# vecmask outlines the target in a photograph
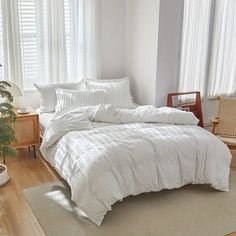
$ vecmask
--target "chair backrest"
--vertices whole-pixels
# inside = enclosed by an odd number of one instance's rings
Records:
[[[231,98],[221,97],[217,99],[217,117],[219,120],[219,124],[216,131],[218,135],[229,137],[236,137],[236,98]]]
[[[193,112],[195,116],[199,119],[199,121],[198,125],[204,128],[203,117],[202,112],[201,99],[201,95],[199,91],[194,91],[192,92],[181,92],[169,93],[167,96],[167,106],[170,107],[180,108],[183,110]],[[181,97],[183,96],[191,96],[191,98],[193,98],[191,102],[185,102],[187,103],[180,101],[182,100]],[[177,99],[177,104],[174,104],[174,101],[173,101],[176,97]]]

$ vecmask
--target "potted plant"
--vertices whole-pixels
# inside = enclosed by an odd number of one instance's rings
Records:
[[[0,104],[0,160],[3,160],[3,164],[0,164],[0,186],[6,183],[9,179],[9,177],[7,173],[7,168],[4,164],[5,164],[5,158],[9,156],[15,156],[16,154],[16,150],[9,146],[14,141],[16,141],[15,132],[12,126],[12,123],[14,123],[16,119],[16,115],[13,110],[13,106],[11,104],[12,100],[13,102],[13,97],[10,92],[7,91],[7,87],[10,87],[10,84],[5,81],[0,81],[0,95],[1,99]]]

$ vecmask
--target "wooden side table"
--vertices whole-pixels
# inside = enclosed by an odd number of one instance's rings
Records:
[[[33,147],[34,152],[34,156],[36,159],[36,153],[35,146],[39,144],[40,144],[40,134],[39,115],[38,115],[33,108],[29,107],[28,109],[29,113],[25,114],[20,114],[16,113],[17,109],[14,109],[15,112],[17,116],[16,121],[13,125],[14,130],[15,129],[17,141],[14,143],[12,143],[12,147],[16,148],[27,147],[30,152],[30,147]]]

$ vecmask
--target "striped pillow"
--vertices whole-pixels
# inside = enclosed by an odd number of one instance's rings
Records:
[[[74,90],[80,89],[78,88],[82,85],[79,84],[83,83],[80,81],[78,82],[72,82],[62,83],[44,84],[46,85],[38,84],[34,84],[34,85],[37,90],[39,94],[40,100],[40,112],[53,112],[55,111],[55,107],[57,103],[56,96],[56,89],[59,88]]]
[[[96,105],[104,103],[105,99],[105,91],[101,90],[93,90],[89,91],[75,90],[62,89],[58,88],[57,90],[56,88],[57,104],[55,110],[56,114],[57,113],[74,108],[79,107]]]
[[[129,79],[130,78],[127,77],[120,79],[100,80],[102,79],[92,80],[88,79],[84,79],[83,83],[81,83],[81,89],[89,91],[92,90],[104,90],[106,91],[106,95],[105,104],[110,104],[116,107],[123,108],[134,108],[133,98],[132,97],[130,91],[130,86]]]

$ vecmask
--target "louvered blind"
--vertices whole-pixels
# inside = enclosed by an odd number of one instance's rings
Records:
[[[0,1],[0,63],[2,66],[0,69],[0,80],[3,80],[4,78],[4,58],[3,43],[3,36],[2,21],[2,6]]]
[[[19,23],[20,27],[21,41],[22,67],[24,82],[24,88],[32,88],[34,82],[38,82],[40,79],[40,23],[39,19],[40,9],[37,5],[37,0],[18,0]]]
[[[66,46],[66,52],[67,70],[67,77],[70,78],[71,76],[71,27],[70,8],[71,10],[70,0],[64,0],[64,10],[65,24],[65,28]]]

